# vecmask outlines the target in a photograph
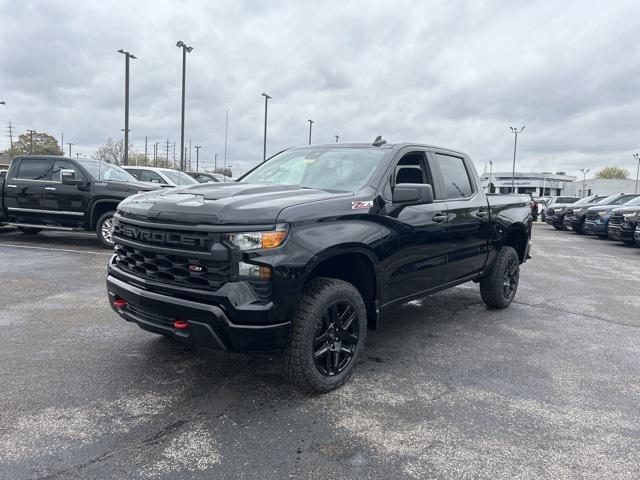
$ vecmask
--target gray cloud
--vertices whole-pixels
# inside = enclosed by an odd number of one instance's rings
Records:
[[[634,171],[632,152],[638,150],[640,47],[637,37],[637,5],[631,1],[530,2],[522,4],[504,1],[231,2],[93,2],[67,1],[48,2],[0,0],[0,42],[4,46],[0,62],[0,96],[9,105],[0,108],[0,123],[12,122],[20,132],[32,127],[75,142],[79,151],[89,154],[108,137],[120,138],[123,125],[124,58],[115,51],[123,47],[139,56],[131,65],[131,138],[137,149],[143,149],[145,134],[150,142],[179,141],[181,58],[175,42],[180,39],[194,46],[187,65],[187,136],[204,148],[200,154],[206,161],[223,152],[225,109],[230,111],[229,163],[245,169],[262,159],[263,90],[271,93],[268,152],[307,142],[308,117],[314,119],[314,142],[332,142],[336,133],[344,140],[370,140],[381,133],[390,141],[412,140],[449,146],[468,152],[481,170],[485,161],[493,160],[495,169],[510,170],[513,140],[508,125],[527,126],[519,141],[518,170],[572,170],[616,164]],[[0,139],[0,147],[8,146],[8,138]]]

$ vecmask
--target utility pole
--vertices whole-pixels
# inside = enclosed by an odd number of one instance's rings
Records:
[[[268,100],[272,98],[267,94],[263,92],[261,95],[265,97],[264,120],[264,127],[263,150],[263,162],[266,161],[266,152],[267,130],[267,120],[268,104]],[[226,156],[225,158],[225,168],[226,166]]]
[[[493,163],[490,159],[489,163],[490,169],[489,176],[488,193],[493,193],[492,191],[493,187],[492,180],[492,165]]]
[[[169,138],[167,138],[166,145],[166,156],[167,166],[168,168],[170,164],[169,161],[169,151],[170,143]]]
[[[185,170],[184,143],[184,135],[185,113],[185,89],[186,67],[186,54],[191,52],[194,48],[186,45],[183,41],[178,41],[176,45],[177,47],[182,48],[182,93],[181,116],[181,151],[180,170],[183,171]]]
[[[124,138],[124,156],[123,163],[125,166],[128,165],[129,132],[129,69],[130,59],[136,59],[135,55],[121,49],[117,52],[125,55],[125,115]]]
[[[33,134],[36,133],[35,130],[27,130],[27,131],[30,135],[30,154],[33,154],[34,152],[33,138]]]
[[[336,143],[338,143],[340,136],[336,135],[335,136]]]
[[[71,150],[72,145],[74,145],[74,143],[68,142],[67,143],[68,147],[69,145],[69,157],[70,159],[72,155]]]
[[[511,131],[515,134],[514,141],[513,166],[512,171],[512,188],[511,186],[512,192],[510,193],[515,193],[515,170],[516,156],[517,142],[518,134],[522,133],[525,128],[525,126],[523,126],[520,130],[516,129],[518,128],[510,127]]]
[[[634,193],[638,193],[638,184],[640,172],[640,155],[639,153],[635,153],[633,156],[636,161],[638,162],[636,178],[635,189]]]
[[[10,141],[10,148],[13,148],[13,130],[11,122],[9,122],[8,129]]]
[[[60,155],[64,155],[64,134],[65,133],[61,132],[61,141],[60,146],[61,144],[61,150],[62,154]]]
[[[192,165],[191,161],[192,153],[192,148],[191,137],[189,140],[189,145],[188,164],[188,170],[191,171],[192,169],[191,165]]]
[[[309,124],[309,137],[308,144],[311,145],[312,133],[312,126],[314,122],[314,121],[310,119],[308,120]]]
[[[176,143],[174,140],[173,145],[173,164],[174,170],[177,167],[176,162]]]
[[[225,132],[224,153],[224,160],[226,164],[227,153],[227,149],[228,131],[228,126],[229,112],[227,108],[225,118]],[[216,156],[217,158],[217,153]]]
[[[582,198],[586,196],[585,192],[586,186],[586,174],[591,170],[589,169],[580,169],[580,170],[583,174],[582,192],[581,193],[580,198]]]
[[[199,150],[203,147],[199,146],[194,146],[194,147],[196,150],[196,172],[199,172]]]
[[[217,168],[217,159],[218,155],[216,152],[214,155],[214,172],[216,172]]]
[[[145,137],[145,154],[144,152],[145,159],[145,163],[148,164],[148,140],[146,135]]]
[[[156,167],[158,166],[158,162],[159,150],[158,151],[159,142],[155,142],[154,147],[154,166]]]

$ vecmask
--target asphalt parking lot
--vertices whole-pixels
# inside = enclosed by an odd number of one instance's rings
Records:
[[[516,302],[507,310],[488,310],[481,301],[476,284],[468,284],[400,307],[385,319],[382,330],[369,334],[364,357],[351,381],[336,392],[316,397],[299,394],[279,376],[278,358],[270,355],[240,355],[190,348],[144,331],[117,318],[107,304],[104,281],[108,252],[100,248],[92,235],[52,233],[29,237],[7,228],[0,229],[0,427],[0,479],[51,478],[527,478],[639,478],[640,454],[640,250],[602,240],[556,231],[546,224],[535,224],[533,258],[523,267]]]

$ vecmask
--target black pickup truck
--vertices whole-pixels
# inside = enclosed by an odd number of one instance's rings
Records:
[[[139,182],[119,167],[95,160],[85,159],[81,161],[59,156],[18,156],[13,159],[7,173],[0,177],[0,221],[15,226],[25,234],[35,234],[44,229],[63,230],[84,230],[95,231],[101,244],[112,249],[114,245],[111,235],[113,228],[113,215],[119,202],[131,195],[156,189],[157,187]]]
[[[364,345],[367,328],[376,329],[382,314],[392,306],[470,281],[479,282],[482,300],[491,307],[501,308],[510,305],[519,283],[519,266],[528,258],[532,220],[530,198],[524,195],[486,196],[472,162],[460,152],[425,145],[409,144],[388,145],[378,138],[373,144],[350,144],[310,146],[283,151],[243,176],[238,182],[212,183],[133,196],[121,203],[114,217],[116,251],[109,264],[107,286],[110,305],[121,317],[149,331],[194,344],[234,351],[283,350],[284,376],[304,391],[323,392],[337,387],[350,376]]]

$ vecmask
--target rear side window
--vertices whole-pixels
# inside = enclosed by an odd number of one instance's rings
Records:
[[[167,183],[160,175],[155,172],[146,170],[142,170],[140,175],[140,179],[141,181],[154,183],[165,184]]]
[[[126,169],[127,173],[128,173],[133,176],[138,180],[140,180],[140,174],[141,174],[140,170],[134,169]]]
[[[50,169],[52,165],[52,160],[46,159],[23,159],[20,163],[19,169],[15,178],[27,180],[50,180]]]
[[[445,198],[450,199],[471,197],[473,190],[471,183],[463,158],[446,155],[436,154],[435,157],[442,173],[445,190]]]

